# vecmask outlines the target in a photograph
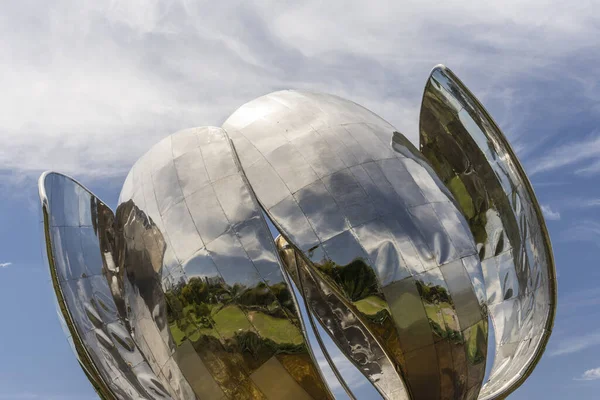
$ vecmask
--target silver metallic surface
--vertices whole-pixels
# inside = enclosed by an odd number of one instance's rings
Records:
[[[405,389],[397,377],[382,379],[382,373],[399,372],[413,398],[476,398],[484,374],[487,337],[487,316],[483,297],[478,298],[464,263],[475,256],[475,272],[481,274],[475,244],[466,224],[449,193],[418,153],[399,142],[390,147],[392,135],[400,135],[391,125],[364,108],[334,96],[307,92],[283,91],[263,96],[241,107],[223,125],[233,142],[249,181],[266,212],[282,233],[297,249],[295,256],[304,256],[299,269],[302,279],[316,292],[306,294],[314,313],[324,321],[329,333],[349,352],[349,358],[359,365],[365,349],[360,340],[365,337],[378,346],[368,346],[370,367],[362,363],[362,371],[375,385],[384,398],[405,398]],[[352,332],[334,333],[347,325],[357,330],[361,339],[351,337]]]
[[[71,241],[63,246],[69,251],[78,251],[79,241],[88,240],[100,259],[99,243],[108,242],[112,248],[110,265],[116,273],[97,277],[106,287],[106,296],[121,307],[126,332],[131,333],[131,346],[165,389],[165,397],[177,399],[200,398],[280,398],[284,397],[326,399],[331,396],[319,373],[303,335],[293,296],[281,271],[272,238],[259,210],[254,204],[232,157],[229,142],[220,128],[200,128],[177,133],[160,142],[135,164],[124,185],[114,220],[106,221],[111,233],[84,234],[78,223],[77,202],[67,195],[73,191],[56,185],[53,173],[42,178],[43,184],[64,197],[49,199],[48,218],[52,227],[65,225],[59,218],[78,228]],[[192,175],[206,174],[206,184],[194,192],[176,173],[181,162],[186,162],[186,172]],[[101,373],[121,369],[101,364],[103,351],[91,347],[93,363]],[[87,268],[87,260],[75,254],[68,266],[78,271]],[[72,335],[79,337],[88,348],[93,345],[92,337],[83,332],[87,325]],[[89,325],[83,311],[69,309],[66,315],[78,317]],[[137,394],[124,394],[109,388],[117,398],[137,398]],[[188,141],[181,155],[176,156],[178,147],[184,140]],[[51,254],[57,261],[61,254],[55,246]],[[54,235],[48,242],[56,246],[60,238]],[[67,305],[82,307],[74,297]],[[281,378],[276,386],[272,381],[273,375]],[[198,142],[194,146],[188,142],[190,137]],[[135,381],[136,376],[129,376],[128,384]],[[58,286],[63,292],[68,284]],[[140,397],[149,398],[144,392]]]
[[[426,87],[421,116],[421,153],[388,122],[355,103],[331,95],[298,91],[274,92],[243,105],[228,118],[222,128],[205,127],[182,130],[160,141],[134,164],[124,183],[115,212],[71,178],[53,172],[41,175],[40,186],[50,271],[66,331],[84,371],[102,398],[211,399],[331,399],[333,395],[313,353],[322,354],[350,398],[355,397],[325,345],[317,326],[384,399],[488,399],[503,396],[521,384],[539,358],[548,337],[556,304],[552,255],[544,224],[530,184],[506,141],[474,97],[445,69],[437,68]],[[495,323],[496,357],[490,380],[482,387],[487,355],[488,311]]]
[[[272,238],[236,164],[225,132],[219,128],[199,128],[179,132],[158,143],[132,167],[120,196],[119,208],[130,202],[146,212],[147,217],[155,223],[164,236],[165,250],[162,265],[157,273],[161,286],[154,296],[165,296],[168,326],[162,329],[153,309],[139,304],[145,284],[143,279],[133,281],[129,297],[134,321],[153,320],[156,327],[152,332],[161,333],[164,349],[159,352],[169,358],[158,363],[172,366],[172,374],[182,374],[178,381],[187,382],[200,399],[208,384],[214,391],[211,397],[246,398],[280,398],[286,396],[305,398],[328,398],[329,394],[321,381],[303,336],[293,296],[281,271]],[[287,375],[289,383],[281,388],[271,386],[270,374]],[[156,337],[150,349],[155,354],[160,338]],[[137,266],[125,267],[127,273],[136,274]],[[180,358],[193,358],[184,365],[188,368],[181,368]],[[146,333],[146,327],[139,326],[138,335]],[[209,373],[200,374],[198,366],[203,366]],[[188,398],[175,392],[175,398]],[[302,376],[298,370],[299,365],[303,367]],[[200,182],[189,178],[199,176]]]
[[[484,276],[477,279],[486,285],[488,309],[495,328],[496,352],[492,371],[480,394],[480,399],[491,399],[506,396],[516,389],[532,371],[542,354],[551,332],[556,306],[556,278],[551,244],[541,211],[530,183],[523,169],[505,137],[481,104],[449,69],[439,66],[434,69],[426,86],[421,110],[420,125],[421,150],[449,189],[453,192],[476,240]]]
[[[45,173],[40,178],[40,195],[43,206],[46,241],[48,247],[51,275],[63,321],[65,332],[77,355],[79,362],[100,396],[107,399],[124,398],[145,398],[160,399],[168,397],[168,392],[143,356],[140,350],[135,344],[128,328],[128,323],[113,297],[111,284],[115,274],[114,249],[108,237],[112,236],[114,214],[104,203],[75,181],[63,175],[55,173]]]

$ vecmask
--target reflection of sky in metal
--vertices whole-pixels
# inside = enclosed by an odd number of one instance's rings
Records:
[[[368,381],[337,347],[328,334],[323,328],[321,324],[317,322],[316,326],[325,348],[330,354],[331,358],[338,368],[340,373],[358,400],[359,399],[371,399],[380,398],[379,394]],[[345,399],[349,397],[340,384],[336,383],[337,379],[325,357],[312,329],[307,329],[308,339],[312,346],[320,368],[321,368],[325,377],[330,383],[332,392],[337,399]],[[308,317],[306,308],[303,298],[294,282],[292,282],[292,287],[300,305],[300,311],[304,320],[307,321]],[[271,234],[275,238],[279,236],[279,232],[268,217],[263,213]]]
[[[364,108],[337,97],[312,92],[284,91],[264,96],[242,106],[219,128],[195,128],[179,132],[158,143],[134,165],[124,184],[115,214],[73,180],[57,174],[47,174],[40,181],[54,285],[71,339],[89,377],[106,396],[190,399],[201,394],[216,398],[280,397],[316,398],[337,396],[346,384],[356,397],[413,398],[476,398],[486,374],[486,359],[495,361],[481,398],[493,398],[520,385],[541,354],[555,306],[552,256],[539,209],[528,182],[504,138],[484,112],[464,114],[464,109],[479,110],[476,98],[437,68],[425,93],[421,120],[425,159],[394,127]],[[494,349],[487,357],[488,309],[497,330]],[[446,138],[446,131],[461,143],[431,150]],[[477,169],[463,177],[463,160],[472,158]],[[491,207],[481,209],[477,198],[493,192]],[[108,322],[100,313],[108,307],[114,316]],[[442,107],[430,107],[431,96],[437,96]],[[460,124],[451,125],[453,109]],[[430,122],[447,128],[437,132]],[[329,377],[334,373],[341,377],[339,383]],[[277,383],[268,377],[279,374]]]
[[[543,216],[530,183],[507,140],[483,107],[454,74],[442,65],[434,69],[425,90],[420,118],[421,150],[456,197],[464,213],[469,219],[470,227],[478,243],[487,295],[487,304],[494,327],[494,363],[480,396],[485,399],[512,392],[527,378],[539,360],[548,341],[553,324],[556,305],[556,280],[552,250]]]
[[[476,254],[474,243],[453,202],[452,197],[417,151],[400,138],[391,150],[389,145],[395,129],[375,115],[361,107],[334,96],[305,92],[281,91],[259,98],[241,107],[223,125],[233,141],[248,179],[269,216],[302,256],[302,250],[308,258],[303,261],[327,287],[327,278],[318,271],[329,264],[341,268],[357,267],[365,260],[377,282],[370,291],[371,296],[351,294],[341,280],[332,284],[337,302],[350,302],[359,311],[332,323],[331,329],[342,340],[357,341],[336,328],[345,324],[344,318],[356,318],[364,322],[353,326],[370,338],[373,354],[385,354],[378,367],[365,373],[385,396],[395,390],[390,377],[377,380],[377,374],[389,371],[386,359],[405,373],[404,378],[416,398],[438,397],[442,391],[447,396],[454,396],[454,391],[474,394],[478,389],[477,381],[483,378],[485,356],[467,359],[465,351],[469,346],[461,338],[453,343],[451,337],[469,338],[479,343],[488,326],[479,303],[485,301],[485,296],[475,297],[470,279],[482,274],[476,260],[473,271],[467,272],[467,260]],[[365,322],[370,318],[363,307],[377,299],[387,302],[393,326],[383,328],[384,322]],[[378,329],[388,332],[397,331],[398,346],[385,343]],[[432,303],[437,291],[451,295],[443,307]],[[272,110],[260,119],[246,110]],[[431,301],[420,297],[420,291],[431,294]],[[320,318],[330,321],[332,316],[323,311]],[[360,355],[349,349],[358,362]],[[308,122],[308,126],[297,122],[297,118]],[[434,282],[445,283],[437,287]]]

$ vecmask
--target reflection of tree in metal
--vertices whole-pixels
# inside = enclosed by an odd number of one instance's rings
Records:
[[[346,383],[322,337],[319,328],[384,399],[466,399],[503,397],[521,384],[537,362],[548,339],[556,304],[554,270],[549,240],[531,186],[504,137],[475,98],[449,70],[436,67],[426,87],[421,114],[421,153],[388,123],[358,105],[331,95],[292,91],[276,92],[249,102],[232,114],[221,128],[196,128],[175,133],[157,144],[134,165],[123,186],[116,213],[71,178],[48,172],[39,179],[51,275],[67,333],[85,372],[102,398],[245,399],[328,399],[338,395],[335,383],[326,380],[312,350],[317,349],[351,398],[355,387]],[[483,383],[487,353],[488,311],[496,328],[496,355],[490,381]]]
[[[167,390],[152,371],[134,340],[124,306],[123,292],[117,265],[119,257],[115,250],[120,240],[119,231],[115,230],[114,215],[108,207],[76,182],[62,175],[51,173],[42,176],[40,190],[44,202],[45,228],[51,272],[60,307],[65,320],[65,330],[87,375],[102,398],[166,398]]]
[[[325,327],[332,339],[361,371],[376,387],[381,393],[393,393],[394,389],[402,388],[402,383],[396,371],[402,367],[400,359],[391,362],[390,357],[398,356],[402,354],[393,325],[390,320],[388,307],[383,300],[371,294],[368,284],[360,283],[361,274],[371,276],[372,269],[366,270],[363,260],[356,260],[351,262],[354,266],[363,264],[364,268],[351,267],[340,274],[346,278],[330,279],[334,268],[342,269],[346,267],[333,266],[331,261],[325,263],[325,277],[322,271],[323,267],[304,260],[299,253],[290,246],[282,236],[278,236],[275,241],[281,257],[284,267],[298,286],[302,287],[310,308],[321,325]],[[346,294],[340,293],[339,288],[355,294],[356,303]],[[362,314],[356,305],[364,300],[362,310]],[[388,346],[394,346],[391,350]],[[357,295],[362,292],[363,296]]]
[[[523,383],[541,356],[551,331],[556,305],[556,282],[550,242],[542,215],[531,186],[519,162],[506,139],[484,108],[453,73],[444,67],[437,67],[432,73],[426,87],[421,110],[420,129],[422,151],[446,186],[451,190],[476,239],[483,268],[483,276],[478,277],[480,297],[487,293],[487,306],[496,331],[496,354],[491,374],[480,395],[484,399],[494,398],[501,394],[506,395]]]

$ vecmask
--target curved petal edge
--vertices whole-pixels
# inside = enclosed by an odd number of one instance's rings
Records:
[[[458,202],[476,241],[483,268],[489,314],[495,329],[496,348],[495,361],[491,372],[479,395],[480,399],[504,398],[518,388],[532,372],[542,355],[550,336],[555,316],[557,300],[556,276],[551,243],[539,203],[523,168],[505,136],[482,105],[451,70],[441,65],[434,68],[425,87],[420,115],[420,150]]]

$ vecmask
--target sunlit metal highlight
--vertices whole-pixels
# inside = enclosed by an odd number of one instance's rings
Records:
[[[300,91],[278,91],[244,104],[220,127],[202,127],[180,131],[159,142],[135,163],[125,180],[115,212],[75,180],[53,171],[41,175],[39,184],[50,273],[66,333],[84,371],[102,399],[330,399],[344,395],[355,399],[360,389],[345,381],[339,369],[348,362],[383,399],[502,399],[524,382],[541,356],[550,334],[556,307],[556,282],[550,242],[533,189],[507,140],[478,101],[447,68],[435,67],[426,85],[420,117],[421,153],[389,123],[355,103],[331,95]],[[483,382],[487,357],[488,313],[495,326],[495,362],[488,382]],[[325,342],[334,344],[345,360],[331,357]],[[327,377],[319,364],[327,364],[336,377]]]

